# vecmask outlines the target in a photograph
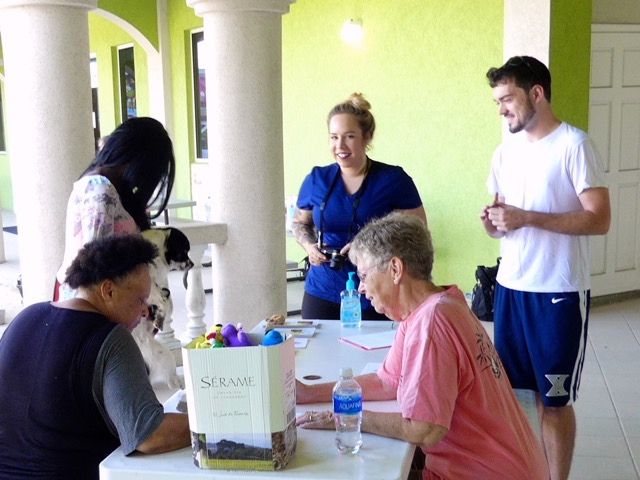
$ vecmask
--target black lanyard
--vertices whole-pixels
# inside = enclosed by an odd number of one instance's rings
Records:
[[[324,210],[328,199],[337,182],[337,181],[341,174],[341,169],[338,167],[337,171],[320,205],[320,221],[318,237],[318,247],[319,249],[323,248],[323,234]],[[356,193],[352,205],[352,216],[347,239],[348,244],[351,240],[355,221],[360,200],[365,190],[372,164],[371,163],[367,172],[359,189]],[[367,163],[372,161],[367,156]]]

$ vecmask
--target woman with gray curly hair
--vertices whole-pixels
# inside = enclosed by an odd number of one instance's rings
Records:
[[[354,238],[349,255],[360,277],[359,291],[369,299],[376,310],[400,323],[392,346],[378,372],[357,377],[365,401],[398,399],[399,413],[386,413],[363,410],[362,431],[406,441],[419,446],[425,454],[424,479],[467,478],[492,480],[522,478],[541,480],[550,478],[541,445],[518,403],[489,335],[469,308],[462,292],[455,286],[438,286],[431,281],[434,252],[430,234],[424,222],[414,216],[395,212],[367,224]],[[301,404],[330,401],[333,383],[307,385],[297,382],[297,402]],[[331,413],[308,412],[297,419],[300,428],[334,428]]]

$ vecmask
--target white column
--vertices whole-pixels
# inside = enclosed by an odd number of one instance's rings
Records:
[[[147,52],[150,107],[150,116],[162,121],[169,134],[172,139],[174,138],[172,98],[170,93],[172,84],[171,73],[170,49],[167,0],[156,0],[158,32],[158,52]]]
[[[15,211],[17,215],[19,250],[25,304],[51,299],[56,272],[61,262],[64,245],[64,230],[67,199],[75,180],[94,155],[91,113],[91,95],[89,63],[88,11],[97,6],[97,0],[0,0],[0,26],[4,56],[6,105],[7,147],[10,154]]]
[[[209,141],[209,159],[211,170],[212,222],[227,224],[228,240],[224,245],[213,245],[213,323],[243,322],[247,331],[267,316],[278,313],[286,315],[286,291],[282,107],[282,14],[287,13],[293,0],[185,0],[203,20],[207,54],[206,67],[207,110]]]
[[[551,0],[528,0],[524,2],[520,0],[504,0],[504,13],[503,24],[504,28],[503,39],[503,56],[505,61],[514,56],[533,56],[545,64],[549,65],[551,18]]]
[[[513,56],[533,56],[548,66],[550,53],[551,7],[551,0],[529,0],[525,3],[521,0],[504,0],[503,37],[503,58],[505,62]],[[509,131],[507,122],[502,122],[502,136],[504,140],[512,135]]]

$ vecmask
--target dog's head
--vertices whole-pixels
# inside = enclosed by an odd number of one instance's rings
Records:
[[[186,271],[193,267],[194,265],[188,255],[190,248],[190,242],[183,232],[176,228],[170,227],[163,229],[167,231],[164,245],[165,249],[164,254],[164,258],[170,270]]]
[[[175,227],[151,228],[142,232],[143,237],[158,247],[158,255],[150,269],[152,280],[152,286],[150,295],[147,301],[149,308],[149,317],[157,329],[162,330],[165,318],[171,315],[173,308],[167,275],[169,271],[186,271],[193,267],[193,263],[189,257],[190,243],[185,234]]]
[[[143,231],[142,234],[144,238],[155,244],[159,251],[159,255],[155,260],[158,267],[164,266],[168,270],[174,271],[175,270],[185,271],[193,267],[193,263],[188,255],[190,248],[190,242],[184,233],[176,228],[168,226],[169,227],[154,228]]]

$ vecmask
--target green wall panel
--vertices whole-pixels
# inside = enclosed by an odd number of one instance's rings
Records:
[[[193,9],[186,6],[186,2],[173,0],[168,2],[168,13],[169,17],[172,81],[172,103],[174,119],[173,138],[177,166],[176,181],[174,189],[176,198],[191,198],[191,165],[195,157],[194,151],[193,98],[191,63],[191,32],[202,27],[202,19],[194,14]],[[189,210],[177,213],[181,215],[189,215]]]
[[[89,13],[90,51],[96,55],[98,78],[98,104],[100,121],[101,135],[106,136],[116,128],[122,121],[119,108],[118,47],[129,45],[133,45],[136,77],[136,93],[138,116],[149,115],[148,75],[147,56],[141,46],[123,29],[96,13]]]
[[[552,74],[552,104],[558,117],[586,131],[588,131],[591,26],[591,14],[592,4],[591,0],[551,1],[551,42],[549,67]]]
[[[363,93],[371,103],[378,127],[369,156],[383,162],[400,165],[412,176],[423,198],[436,250],[434,277],[438,283],[457,283],[465,291],[471,291],[476,264],[493,264],[500,248],[498,242],[486,237],[477,217],[481,207],[490,200],[484,186],[492,152],[501,140],[501,122],[484,75],[488,67],[502,64],[503,1],[433,0],[321,0],[297,0],[283,19],[283,89],[285,196],[296,195],[303,179],[313,166],[331,163],[325,119],[330,108],[356,90]],[[552,3],[550,67],[554,77],[554,108],[560,117],[586,130],[587,125],[591,4],[588,0]],[[175,192],[178,197],[189,197],[193,157],[193,116],[190,50],[190,33],[203,25],[183,0],[168,0],[174,148],[178,165]],[[139,116],[149,112],[146,54],[124,30],[94,13],[89,14],[91,51],[98,57],[99,101],[102,135],[119,125],[116,51],[118,45],[134,43],[135,52]],[[158,46],[155,0],[101,0],[98,6],[119,16]],[[339,30],[346,19],[361,19],[365,35],[359,44],[350,47],[340,40]],[[8,156],[0,155],[0,198],[5,208],[11,208]],[[287,244],[287,259],[300,260],[305,252],[290,238]]]
[[[498,243],[485,235],[478,218],[479,209],[489,200],[485,186],[492,151],[500,140],[500,120],[484,76],[489,67],[499,63],[502,57],[502,0],[475,2],[452,0],[387,2],[383,0],[358,1],[328,0],[313,2],[301,0],[292,5],[290,14],[284,17],[283,47],[285,195],[296,195],[304,177],[314,165],[325,165],[332,161],[329,155],[326,116],[331,107],[355,91],[362,92],[371,103],[377,126],[370,157],[387,163],[401,165],[413,178],[423,199],[436,250],[434,277],[438,283],[458,283],[464,291],[470,291],[476,264],[496,261]],[[344,21],[351,18],[362,19],[364,38],[356,47],[344,45],[338,33]],[[297,260],[305,253],[291,239],[288,244],[288,258]]]
[[[105,10],[117,16],[130,24],[152,43],[156,50],[158,50],[158,34],[156,0],[99,0],[98,4],[98,8]]]

